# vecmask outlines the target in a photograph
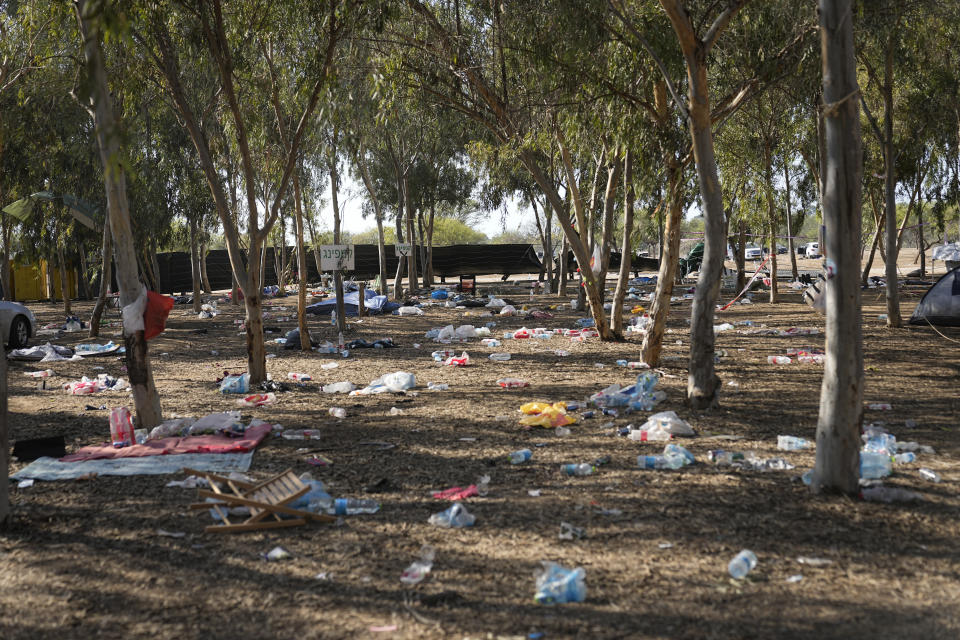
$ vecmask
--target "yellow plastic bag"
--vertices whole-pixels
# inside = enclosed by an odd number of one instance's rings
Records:
[[[563,403],[558,403],[545,407],[538,415],[530,415],[519,420],[520,424],[526,426],[538,426],[546,428],[553,428],[561,426],[565,426],[576,422],[576,416],[567,414]]]

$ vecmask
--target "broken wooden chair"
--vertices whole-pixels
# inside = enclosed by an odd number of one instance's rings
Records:
[[[238,532],[305,525],[308,520],[331,522],[337,520],[333,516],[292,508],[287,506],[310,491],[310,487],[303,482],[289,469],[278,475],[259,483],[252,483],[233,479],[207,472],[183,469],[187,473],[206,478],[210,484],[210,489],[198,489],[198,498],[213,498],[213,502],[197,502],[190,505],[190,509],[213,509],[222,523],[206,526],[205,532]],[[249,508],[249,515],[241,521],[230,520],[241,516],[230,516],[229,508],[243,505]]]

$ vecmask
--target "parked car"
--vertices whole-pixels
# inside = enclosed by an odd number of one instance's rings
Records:
[[[797,255],[801,256],[805,256],[806,254],[806,246],[808,245],[802,244],[804,245],[799,245],[796,247],[796,251]]]
[[[5,343],[11,348],[23,348],[27,346],[31,337],[35,334],[36,319],[31,311],[25,306],[17,302],[5,301],[0,301],[0,335],[4,336]]]
[[[817,258],[821,257],[821,253],[819,247],[819,243],[817,242],[806,244],[805,254],[807,258]]]
[[[786,254],[788,250],[787,247],[781,245],[777,245],[777,254]]]
[[[763,254],[763,250],[760,246],[756,245],[748,245],[745,250],[744,256],[746,260],[757,260],[761,259]]]

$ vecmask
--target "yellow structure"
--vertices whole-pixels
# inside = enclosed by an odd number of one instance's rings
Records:
[[[11,261],[10,269],[12,286],[12,299],[21,301],[28,300],[45,300],[51,297],[47,285],[46,277],[47,261],[41,260],[37,265],[19,265]],[[67,272],[67,288],[69,298],[76,298],[78,294],[78,284],[76,271],[72,269]],[[53,294],[58,299],[62,299],[59,269],[54,268],[53,273]]]

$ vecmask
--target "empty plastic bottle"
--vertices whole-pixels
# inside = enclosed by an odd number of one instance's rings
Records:
[[[312,377],[306,373],[302,373],[290,372],[288,374],[288,378],[296,382],[303,382],[312,380]]]
[[[864,479],[876,479],[885,477],[890,475],[892,466],[891,457],[884,453],[865,451],[861,451],[860,456],[860,477]]]
[[[941,480],[941,476],[934,471],[928,468],[921,468],[919,471],[919,475],[924,479],[932,482],[939,483]]]
[[[379,509],[380,505],[376,500],[370,499],[342,498],[334,500],[333,505],[332,513],[336,515],[347,515],[370,514],[376,513]]]
[[[735,579],[742,579],[752,570],[756,567],[758,562],[757,557],[752,551],[745,549],[737,554],[728,564],[728,573]]]
[[[793,436],[783,435],[778,435],[777,448],[780,450],[800,450],[812,448],[813,444],[812,442],[806,439]]]
[[[648,456],[638,456],[637,461],[638,466],[642,469],[679,469],[685,465],[685,458],[682,456],[668,455],[652,455]]]
[[[562,472],[567,475],[584,476],[593,474],[596,470],[594,466],[588,463],[581,463],[577,464],[566,464],[561,467]]]
[[[695,456],[683,446],[671,443],[665,446],[663,453],[666,456],[681,456],[686,460],[685,464],[692,464],[696,462]]]
[[[771,364],[789,364],[793,361],[791,358],[786,356],[777,355],[775,356],[768,356],[767,362]]]
[[[904,453],[899,453],[893,456],[894,462],[898,464],[906,464],[915,461],[916,455],[912,452],[906,452]]]
[[[511,464],[520,464],[527,461],[531,459],[532,455],[531,450],[527,449],[521,449],[513,452],[508,455],[508,459]]]
[[[739,462],[745,460],[745,455],[743,452],[739,452],[719,450],[708,451],[708,460],[720,466],[730,465],[735,462]]]
[[[344,408],[338,407],[331,407],[329,410],[329,414],[335,418],[342,419],[346,417],[346,412]]]
[[[431,546],[425,545],[421,550],[421,554],[419,559],[408,566],[401,576],[399,580],[405,584],[416,584],[422,581],[431,570],[435,556],[435,551]]]
[[[462,503],[456,502],[449,508],[442,512],[431,515],[428,521],[431,524],[446,528],[457,528],[471,526],[475,523],[475,516],[469,513]]]
[[[496,352],[498,353],[493,353],[489,355],[489,359],[495,361],[507,361],[511,359],[511,354],[504,352]]]
[[[535,601],[539,604],[560,604],[570,602],[582,602],[586,598],[585,572],[583,568],[578,567],[572,571],[554,563],[544,562],[543,569],[536,574],[536,588]]]

